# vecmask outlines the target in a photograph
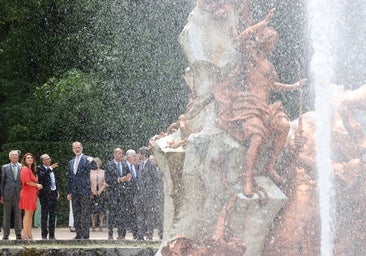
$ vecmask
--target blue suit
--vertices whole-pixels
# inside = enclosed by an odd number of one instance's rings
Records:
[[[75,158],[69,161],[68,166],[68,173],[67,194],[71,194],[72,198],[72,204],[74,219],[74,224],[76,232],[76,239],[89,239],[90,217],[91,212],[90,205],[91,186],[90,185],[90,170],[94,168],[95,163],[87,160],[88,156],[82,155],[80,156],[80,160],[75,173],[74,172],[74,168]]]
[[[126,234],[126,224],[127,220],[126,218],[127,214],[125,208],[126,201],[125,192],[132,184],[131,182],[119,182],[118,180],[123,177],[130,173],[128,169],[124,168],[121,162],[122,172],[119,168],[114,160],[110,160],[105,166],[105,179],[108,185],[109,192],[108,207],[109,211],[108,228],[108,236],[113,238],[113,228],[117,226],[118,232],[118,237],[124,238]]]

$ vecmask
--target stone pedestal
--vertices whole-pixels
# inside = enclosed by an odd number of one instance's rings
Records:
[[[225,226],[225,231],[229,237],[235,237],[247,243],[247,250],[245,255],[261,255],[263,248],[264,242],[275,217],[286,201],[286,197],[268,177],[258,176],[255,179],[258,185],[268,193],[268,201],[265,205],[257,195],[249,199],[243,195],[241,182],[237,182],[239,175],[243,172],[242,161],[245,151],[245,147],[233,139],[225,132],[216,126],[215,121],[206,125],[202,131],[190,136],[186,148],[171,149],[166,146],[170,140],[174,140],[179,134],[168,136],[161,139],[155,144],[154,152],[164,176],[165,196],[165,207],[164,238],[166,242],[178,235],[188,237],[198,244],[202,244],[206,240],[213,237],[216,229],[218,216],[225,203],[230,198],[230,193],[222,180],[222,176],[228,181],[237,198],[234,206],[229,213],[228,220]],[[219,171],[212,169],[212,162],[219,157],[223,157],[223,168]]]

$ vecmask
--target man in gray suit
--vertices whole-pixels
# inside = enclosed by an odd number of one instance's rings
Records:
[[[11,214],[12,208],[14,213],[14,225],[15,229],[16,239],[20,240],[22,239],[21,235],[22,227],[21,211],[19,207],[19,202],[21,186],[20,176],[20,172],[21,166],[19,162],[19,158],[20,150],[12,150],[9,154],[10,163],[2,166],[1,181],[1,190],[0,201],[4,204],[3,221],[3,240],[8,240],[10,232],[10,224]]]

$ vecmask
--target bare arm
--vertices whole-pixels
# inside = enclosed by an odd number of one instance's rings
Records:
[[[307,82],[307,79],[303,79],[293,84],[287,84],[279,83],[275,82],[273,86],[273,90],[276,91],[284,91],[282,92],[290,91],[294,90],[301,89],[303,85]]]
[[[240,33],[239,38],[240,42],[246,41],[256,34],[258,30],[259,31],[262,30],[269,22],[273,16],[275,12],[275,8],[274,8],[269,11],[264,20],[254,25],[247,27],[244,31]]]
[[[30,181],[29,181],[25,183],[28,184],[26,185],[37,187],[38,190],[39,188],[39,190],[43,188],[43,186],[41,184]]]

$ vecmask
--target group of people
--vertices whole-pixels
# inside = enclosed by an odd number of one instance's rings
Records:
[[[102,161],[98,158],[94,158],[83,154],[83,148],[81,142],[74,142],[71,147],[75,157],[69,161],[67,168],[67,198],[70,202],[76,235],[74,239],[89,239],[89,230],[96,231],[97,221],[101,230],[107,222],[108,240],[113,240],[113,228],[117,229],[117,240],[125,240],[126,232],[130,230],[135,240],[153,240],[153,230],[157,227],[160,240],[162,238],[163,206],[163,192],[162,175],[153,156],[147,147],[140,148],[138,153],[132,149],[128,150],[125,156],[122,149],[117,147],[113,151],[113,159],[106,163],[104,170],[102,168]],[[9,239],[10,230],[11,212],[14,211],[14,226],[16,239],[32,240],[32,222],[34,213],[37,209],[37,198],[39,198],[41,209],[41,233],[42,239],[55,239],[55,231],[57,202],[60,196],[54,172],[58,166],[57,162],[52,164],[49,154],[43,154],[40,158],[41,164],[37,166],[34,156],[27,152],[23,157],[21,163],[19,163],[20,150],[12,150],[9,154],[10,163],[2,166],[1,173],[0,199],[4,206],[3,223],[3,240]],[[22,210],[24,210],[23,225],[22,221]],[[86,207],[86,202],[90,202],[90,207]]]
[[[37,166],[33,155],[27,152],[23,157],[21,163],[19,163],[19,159],[20,151],[16,150],[12,150],[9,154],[10,163],[2,166],[1,172],[0,201],[4,204],[3,219],[3,240],[9,240],[10,228],[11,212],[14,211],[14,226],[17,240],[24,239],[29,240],[33,239],[32,234],[32,224],[34,212],[37,208],[37,204],[38,192],[42,190],[44,187],[40,182],[44,177],[45,173],[43,170],[45,167],[45,161],[50,162],[50,158],[45,155],[41,155],[41,161],[44,161],[42,165]],[[44,202],[44,193],[39,193],[40,202]],[[24,210],[24,216],[22,220],[21,210]],[[54,233],[50,234],[50,239],[54,238]],[[43,209],[47,209],[47,205],[45,205]],[[23,235],[22,232],[22,226],[23,228]]]

